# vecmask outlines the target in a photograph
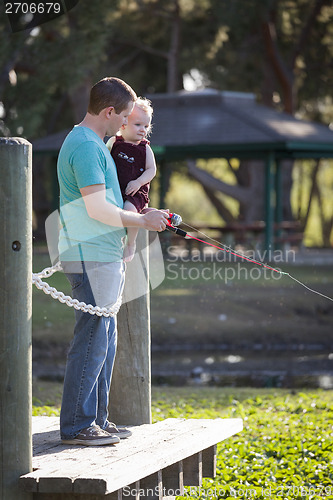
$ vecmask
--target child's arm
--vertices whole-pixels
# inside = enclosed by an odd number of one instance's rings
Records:
[[[156,164],[154,155],[152,150],[149,145],[146,145],[146,161],[145,170],[141,176],[136,179],[129,182],[124,193],[128,195],[133,195],[139,190],[141,186],[148,183],[155,177],[156,173]]]
[[[106,145],[110,152],[111,152],[111,150],[113,146],[114,142],[115,143],[116,138],[117,137],[113,136],[107,141]]]

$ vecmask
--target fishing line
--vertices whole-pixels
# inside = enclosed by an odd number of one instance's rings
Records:
[[[330,297],[318,291],[311,288],[293,276],[291,274],[272,267],[264,263],[248,257],[245,255],[238,252],[229,246],[225,245],[217,240],[212,238],[203,232],[192,226],[182,221],[181,217],[176,214],[170,214],[170,221],[168,226],[167,224],[167,229],[176,233],[181,236],[193,239],[202,243],[224,251],[251,263],[289,277],[307,290],[333,302],[333,298]],[[201,239],[195,237],[182,230],[175,227],[181,223],[196,232],[202,234],[206,238],[218,244],[218,245],[213,244]]]
[[[239,257],[247,261],[268,269],[281,274],[289,274],[283,271],[274,268],[266,264],[250,258],[243,254],[241,254],[229,246],[225,245],[214,239],[210,237],[201,231],[193,227],[188,224],[183,222],[183,226],[184,225],[192,229],[218,244],[218,246],[212,244],[200,239],[188,234],[187,235],[189,238],[194,239],[208,245],[216,248],[220,250],[223,250],[228,253],[237,257]]]

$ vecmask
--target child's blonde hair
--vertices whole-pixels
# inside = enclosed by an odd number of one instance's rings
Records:
[[[153,109],[151,101],[149,99],[141,97],[138,97],[135,101],[135,105],[136,105],[141,109],[144,111],[152,118],[153,113]]]
[[[148,130],[147,131],[147,136],[151,133],[152,129],[152,124],[151,122],[153,113],[153,109],[151,101],[149,99],[142,97],[138,97],[135,101],[135,105],[137,106],[145,112],[149,116],[150,120],[150,125]]]

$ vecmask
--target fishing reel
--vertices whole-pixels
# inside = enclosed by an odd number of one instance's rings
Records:
[[[178,235],[183,237],[187,237],[187,232],[186,232],[175,226],[179,226],[182,222],[182,220],[181,216],[175,213],[170,213],[169,215],[168,222],[166,228],[169,231],[173,232]]]
[[[170,213],[169,216],[169,221],[171,225],[175,226],[179,226],[182,222],[182,217],[179,215],[175,213]]]

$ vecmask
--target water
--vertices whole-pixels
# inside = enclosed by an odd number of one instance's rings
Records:
[[[182,385],[200,385],[260,387],[315,388],[333,389],[333,352],[329,352],[325,347],[318,344],[308,345],[269,345],[257,344],[245,345],[241,348],[235,348],[222,344],[217,346],[209,345],[199,346],[194,344],[188,345],[157,346],[153,344],[152,351],[152,380],[153,384]],[[33,376],[41,379],[62,381],[64,376],[67,346],[35,346],[33,353]]]
[[[319,352],[304,350],[299,345],[297,349],[291,351],[277,350],[268,350],[223,352],[215,349],[191,350],[174,349],[167,351],[152,351],[152,371],[153,383],[176,385],[193,385],[240,386],[267,387],[301,387],[333,389],[333,353]]]

